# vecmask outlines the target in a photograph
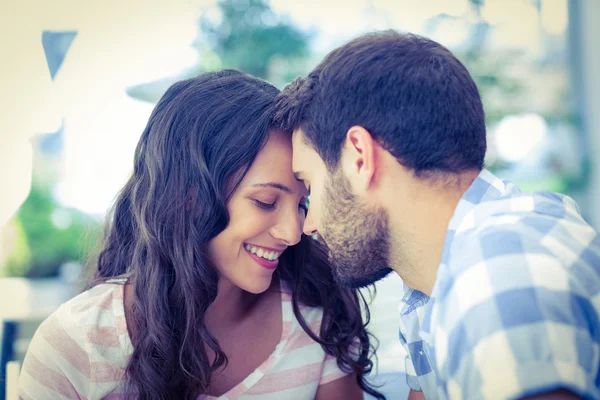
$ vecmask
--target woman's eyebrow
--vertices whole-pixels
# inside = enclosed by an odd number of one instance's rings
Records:
[[[252,187],[262,187],[260,188],[267,187],[274,188],[290,194],[294,193],[291,189],[284,185],[280,183],[276,182],[267,182],[265,183],[260,183],[252,185]]]

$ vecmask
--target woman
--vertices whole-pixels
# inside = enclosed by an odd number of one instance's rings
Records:
[[[336,287],[319,243],[300,235],[307,208],[305,188],[294,178],[291,167],[291,138],[269,126],[276,87],[237,71],[227,70],[176,83],[166,92],[154,110],[135,152],[134,172],[117,199],[95,275],[87,291],[68,302],[41,325],[32,342],[23,366],[19,386],[23,398],[123,398],[130,394],[141,399],[362,399],[362,389],[377,394],[363,380],[372,367],[370,339],[362,321],[358,292]]]

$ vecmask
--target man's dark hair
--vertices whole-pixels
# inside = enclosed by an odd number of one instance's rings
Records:
[[[383,31],[362,36],[333,51],[305,78],[298,78],[277,97],[274,118],[276,125],[287,131],[301,129],[307,141],[323,159],[330,171],[337,167],[347,130],[353,126],[362,126],[405,167],[410,168],[419,176],[431,172],[454,173],[483,168],[486,149],[486,132],[484,110],[477,87],[467,70],[450,51],[435,41],[414,34],[392,31]]]

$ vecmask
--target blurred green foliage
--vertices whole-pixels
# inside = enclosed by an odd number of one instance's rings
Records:
[[[10,240],[6,240],[6,244],[10,244],[9,248],[10,252],[4,261],[4,271],[0,271],[0,276],[21,276],[30,268],[31,262],[31,254],[27,240],[27,236],[19,219],[15,218],[8,226],[9,234],[11,235]]]
[[[201,54],[207,69],[226,68],[236,68],[258,77],[269,80],[276,85],[279,81],[288,82],[304,71],[302,67],[305,59],[309,56],[309,40],[311,35],[295,27],[289,19],[274,12],[266,0],[224,0],[218,3],[218,14],[216,18],[209,18],[210,13],[206,13],[199,21],[201,35],[195,44]],[[286,67],[284,76],[277,76],[273,69],[275,63],[284,63]],[[207,50],[213,53],[217,60],[209,56]]]
[[[4,264],[4,275],[34,278],[56,276],[59,272],[61,265],[66,262],[77,261],[83,264],[87,259],[88,253],[98,242],[102,233],[102,223],[88,215],[77,210],[61,206],[54,198],[50,185],[45,185],[34,183],[29,196],[19,210],[14,220],[14,224],[17,233],[15,245]]]

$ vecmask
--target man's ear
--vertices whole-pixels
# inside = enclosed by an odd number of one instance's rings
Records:
[[[357,193],[368,190],[372,186],[378,162],[377,155],[377,144],[370,133],[364,128],[360,126],[353,126],[347,132],[342,155],[342,164],[345,174],[351,182],[353,188]]]

